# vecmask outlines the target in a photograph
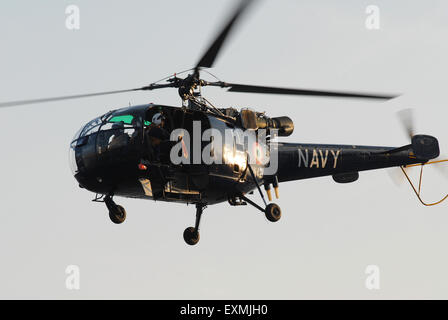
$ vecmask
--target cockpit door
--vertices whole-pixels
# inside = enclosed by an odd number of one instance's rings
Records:
[[[97,142],[97,156],[104,164],[111,163],[119,163],[132,161],[135,162],[140,156],[143,143],[143,124],[141,115],[133,113],[126,113],[126,109],[120,112],[115,112],[105,119],[98,133]]]

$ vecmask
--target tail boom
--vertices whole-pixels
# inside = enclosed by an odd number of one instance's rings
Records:
[[[279,182],[304,179],[316,177],[332,175],[337,182],[353,182],[359,171],[371,170],[420,163],[424,163],[439,156],[439,149],[437,139],[430,136],[419,135],[412,138],[412,144],[397,148],[393,147],[362,146],[350,145],[299,144],[297,143],[278,143],[278,164],[277,177]],[[265,177],[267,181],[271,177]]]

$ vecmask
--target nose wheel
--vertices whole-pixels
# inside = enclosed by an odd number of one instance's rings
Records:
[[[206,206],[205,204],[196,204],[196,214],[195,227],[190,227],[186,228],[183,234],[184,239],[187,244],[190,245],[195,245],[199,242],[200,236],[199,231],[199,227],[202,214]]]
[[[106,196],[104,200],[105,203],[109,211],[109,216],[111,221],[116,224],[120,224],[124,222],[126,218],[126,211],[122,206],[118,205],[113,201],[111,196]]]
[[[190,227],[186,228],[183,234],[184,239],[187,244],[191,245],[195,245],[199,242],[200,236],[199,231],[194,228],[195,227]]]

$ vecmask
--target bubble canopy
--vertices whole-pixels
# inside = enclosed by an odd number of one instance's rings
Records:
[[[72,171],[74,175],[79,172],[80,167],[94,163],[97,158],[104,156],[107,150],[117,152],[127,146],[131,140],[136,138],[143,125],[149,125],[150,123],[144,120],[146,112],[152,105],[140,105],[138,106],[124,108],[109,112],[90,121],[79,129],[71,141],[69,158]],[[119,135],[123,136],[119,140],[115,138]]]

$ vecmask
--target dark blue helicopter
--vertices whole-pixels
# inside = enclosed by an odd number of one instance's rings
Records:
[[[182,100],[181,107],[152,104],[133,106],[111,111],[90,121],[77,132],[70,144],[71,167],[80,187],[96,193],[95,201],[104,202],[109,210],[110,219],[115,223],[122,223],[126,217],[126,210],[112,200],[117,196],[196,204],[196,226],[187,228],[184,232],[184,240],[192,246],[199,241],[199,224],[205,206],[226,201],[233,206],[250,204],[264,213],[268,220],[274,222],[281,218],[280,206],[272,202],[271,185],[278,199],[278,184],[283,182],[323,176],[332,176],[335,182],[346,183],[357,181],[360,171],[414,164],[425,163],[439,155],[438,139],[425,135],[411,135],[411,144],[401,147],[387,147],[285,143],[277,142],[276,136],[290,136],[295,128],[293,122],[288,116],[269,117],[265,114],[248,109],[217,108],[201,95],[201,88],[207,86],[226,88],[231,92],[237,92],[347,98],[392,99],[395,95],[309,90],[238,84],[219,81],[209,82],[200,78],[201,69],[212,67],[214,61],[233,26],[252,1],[242,1],[227,23],[188,76],[181,78],[175,75],[166,79],[163,83],[157,82],[140,88],[49,98],[1,103],[0,107],[56,101],[143,90],[154,90],[164,88],[176,88]],[[263,207],[247,197],[255,190],[261,195]],[[268,202],[263,195],[262,187],[267,192]],[[220,141],[217,136],[227,138]],[[209,159],[202,158],[205,153]]]

